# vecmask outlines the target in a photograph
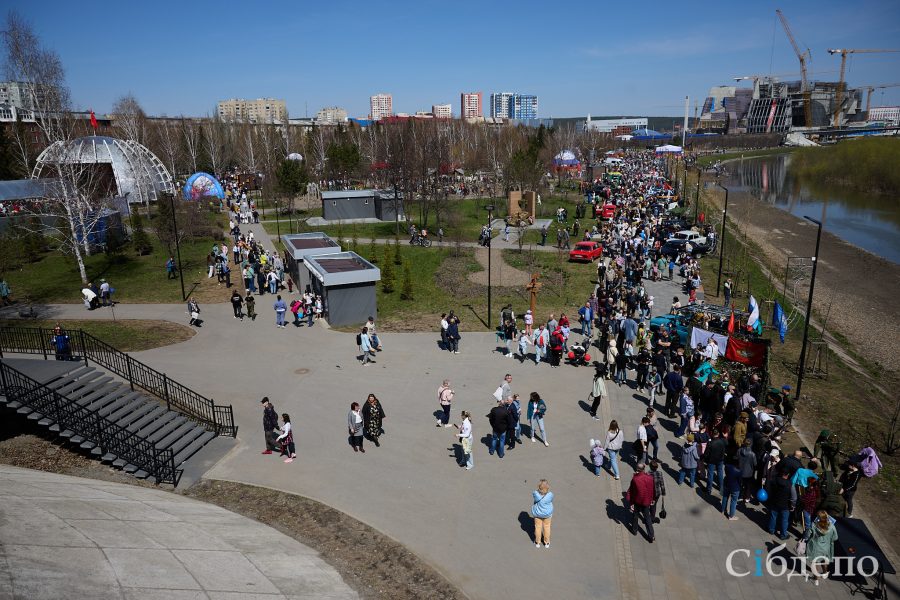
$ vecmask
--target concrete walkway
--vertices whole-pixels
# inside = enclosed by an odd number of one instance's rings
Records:
[[[0,465],[0,598],[14,600],[49,600],[84,598],[95,600],[201,600],[252,599],[256,600],[349,599],[359,597],[316,552],[268,526],[208,504],[166,492]]]

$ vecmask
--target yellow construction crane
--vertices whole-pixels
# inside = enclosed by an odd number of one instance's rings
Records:
[[[845,75],[846,59],[848,54],[869,53],[887,53],[900,52],[898,49],[827,49],[828,53],[832,55],[837,54],[841,55],[840,77],[835,100],[835,108],[833,116],[833,127],[840,127],[840,116],[843,110],[843,100],[845,84]]]
[[[812,127],[811,90],[810,92],[807,71],[807,61],[811,59],[811,53],[808,47],[803,53],[800,49],[796,41],[789,25],[785,17],[781,11],[777,8],[776,13],[780,20],[791,45],[800,62],[801,76],[801,91],[803,95],[804,109],[804,121],[806,127]]]

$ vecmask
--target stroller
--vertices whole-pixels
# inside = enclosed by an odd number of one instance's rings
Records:
[[[591,357],[588,351],[593,340],[589,337],[585,337],[580,343],[574,343],[571,345],[567,354],[567,359],[568,363],[574,366],[585,366],[590,364]]]

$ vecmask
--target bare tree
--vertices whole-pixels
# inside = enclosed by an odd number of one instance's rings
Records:
[[[37,174],[52,177],[55,181],[47,187],[45,201],[33,204],[32,213],[36,216],[48,216],[47,225],[40,225],[41,229],[51,227],[58,238],[60,251],[71,253],[75,259],[83,284],[88,282],[83,256],[91,252],[90,235],[101,216],[102,203],[99,199],[107,195],[97,169],[82,154],[82,147],[75,139],[75,120],[71,115],[69,93],[61,60],[54,51],[44,48],[28,23],[12,11],[8,16],[2,36],[6,52],[6,74],[9,80],[22,82],[33,107],[35,122],[47,147],[42,168]]]
[[[117,100],[113,106],[113,123],[123,137],[145,145],[146,135],[146,116],[140,104],[133,94],[129,93]]]
[[[184,140],[186,153],[188,157],[191,172],[194,173],[198,171],[198,161],[201,148],[201,133],[199,124],[192,119],[182,117],[182,132]]]
[[[162,157],[173,178],[177,178],[177,175],[186,171],[182,168],[184,152],[183,151],[182,134],[177,124],[169,119],[164,119],[157,122],[151,130],[153,134],[150,137],[157,155]]]

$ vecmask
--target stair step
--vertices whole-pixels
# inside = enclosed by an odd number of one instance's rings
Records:
[[[134,477],[141,479],[145,479],[150,475],[146,471],[140,470],[133,472]]]
[[[127,428],[127,430],[134,433],[138,431],[143,427],[152,421],[167,413],[167,409],[163,406],[159,405],[139,419],[131,423]]]
[[[89,382],[85,385],[80,386],[65,393],[61,392],[60,393],[72,400],[77,401],[86,396],[92,393],[99,388],[114,381],[112,377],[108,376],[95,379]],[[117,382],[114,382],[118,385],[122,385]]]
[[[139,392],[134,392],[131,394],[137,394],[124,405],[107,415],[107,417],[110,421],[118,423],[123,416],[133,413],[141,408],[147,403],[147,398]]]
[[[39,425],[44,426],[49,426],[53,424],[54,423],[53,419],[49,418],[41,418],[38,422]]]
[[[114,462],[117,457],[115,454],[111,453],[106,453],[100,458],[101,462]]]
[[[155,419],[150,421],[138,429],[137,432],[140,436],[146,439],[153,433],[159,430],[171,422],[177,417],[177,413],[163,409],[165,411]]]
[[[141,397],[140,392],[129,392],[118,398],[97,411],[100,416],[108,418],[108,415],[130,404],[135,400]]]
[[[37,412],[33,412],[27,415],[27,419],[32,421],[41,420],[43,417],[43,415]]]
[[[127,463],[126,459],[117,458],[113,461],[112,465],[115,467],[119,468],[123,468]]]
[[[121,427],[127,427],[158,408],[164,410],[166,409],[154,401],[145,398],[143,403],[131,411],[122,413],[121,416],[111,415],[110,420],[114,420]]]
[[[7,404],[7,407],[11,409],[17,409],[22,406],[21,402],[16,401],[12,401]]]
[[[214,432],[210,431],[202,431],[202,433],[185,447],[175,453],[174,462],[177,467],[191,457],[211,440],[216,437]]]
[[[96,399],[100,397],[122,387],[122,384],[113,382],[109,382],[92,391],[77,398],[71,398],[74,402],[80,406],[87,406]]]
[[[132,473],[132,474],[138,471],[138,467],[129,463],[124,466],[123,470],[128,473]]]
[[[189,434],[196,426],[194,422],[187,420],[180,426],[161,439],[156,443],[156,447],[162,449],[169,448],[174,443],[184,436]]]
[[[59,433],[60,437],[69,438],[73,437],[76,433],[72,431],[68,429],[64,430]]]
[[[58,386],[54,388],[59,394],[69,396],[76,390],[86,387],[101,378],[102,372],[97,371],[93,371],[85,375],[77,378],[70,379],[63,385]]]
[[[54,423],[50,425],[49,430],[52,432],[60,432],[61,428],[59,424],[58,423]]]
[[[192,422],[192,428],[166,447],[176,454],[186,447],[206,431],[204,427]]]
[[[174,418],[170,420],[161,427],[146,437],[147,440],[155,444],[160,440],[166,437],[171,433],[181,427],[184,423],[189,422],[187,418],[181,415],[176,414]]]
[[[69,438],[70,442],[74,444],[79,444],[86,440],[84,439],[87,439],[82,436],[78,435],[74,435]]]
[[[96,371],[92,367],[82,366],[54,380],[47,383],[46,386],[51,389],[57,390],[61,387],[66,385],[72,382],[76,379]]]
[[[101,449],[98,445],[97,447],[92,448],[90,452],[92,456],[98,456],[102,454],[103,452],[102,447]]]
[[[89,440],[85,440],[79,446],[81,449],[90,450],[96,447],[95,443]]]
[[[23,406],[19,408],[18,408],[16,412],[23,415],[27,415],[33,412],[33,409],[28,406]]]

